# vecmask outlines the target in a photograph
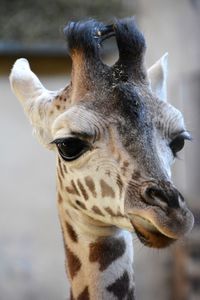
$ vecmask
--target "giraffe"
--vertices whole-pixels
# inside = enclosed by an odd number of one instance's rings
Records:
[[[66,257],[66,269],[71,286],[71,299],[82,300],[126,300],[135,299],[135,290],[133,260],[133,232],[135,232],[141,242],[146,246],[158,248],[166,247],[189,232],[193,225],[193,216],[187,206],[183,197],[172,182],[170,168],[178,152],[183,148],[185,140],[189,140],[190,136],[185,126],[181,112],[167,102],[166,84],[167,64],[167,53],[147,71],[144,64],[146,45],[144,37],[137,27],[133,18],[125,18],[108,25],[94,20],[69,22],[64,31],[72,61],[71,83],[59,91],[50,91],[45,88],[37,77],[31,70],[28,61],[23,58],[16,60],[10,75],[11,88],[20,101],[40,143],[47,148],[56,152],[57,175],[57,201]],[[115,37],[119,52],[119,59],[111,67],[102,62],[100,49],[103,41],[111,36]]]

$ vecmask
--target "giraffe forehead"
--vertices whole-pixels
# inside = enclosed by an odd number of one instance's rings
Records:
[[[70,108],[66,111],[64,112],[56,118],[52,126],[52,134],[54,138],[57,138],[67,136],[72,133],[80,133],[84,134],[84,133],[88,136],[94,136],[99,135],[103,125],[106,121],[99,115],[94,111],[89,109],[83,105],[77,105]]]
[[[104,129],[112,128],[116,128],[119,133],[122,133],[121,136],[128,135],[145,134],[150,130],[146,130],[146,127],[150,128],[151,126],[150,110],[149,109],[148,96],[146,100],[145,98],[146,90],[143,94],[134,84],[130,83],[122,83],[117,85],[113,88],[108,89],[107,92],[103,91],[95,94],[92,101],[88,101],[82,104],[86,111],[96,112],[95,113],[97,117],[95,126],[101,127],[104,123]]]
[[[163,131],[163,136],[170,132],[181,131],[184,127],[183,119],[181,113],[172,106],[157,99],[150,93],[146,86],[137,86],[132,83],[121,83],[112,88],[107,86],[104,90],[93,93],[89,93],[85,97],[84,101],[68,109],[58,117],[56,119],[53,124],[53,137],[57,138],[66,136],[73,132],[77,133],[82,132],[99,138],[106,134],[107,129],[110,127],[115,127],[118,132],[118,136],[123,145],[133,146],[138,148],[142,146],[142,144],[144,149],[146,144],[150,145],[153,138],[154,129]]]
[[[140,91],[142,87],[138,88],[132,83],[125,83],[113,84],[113,87],[111,81],[111,86],[106,85],[104,89],[100,89],[91,96],[90,96],[93,100],[85,103],[86,107],[94,111],[101,113],[104,117],[108,118],[113,116],[118,115],[126,117],[131,115],[136,118],[142,113],[145,108],[145,97]]]

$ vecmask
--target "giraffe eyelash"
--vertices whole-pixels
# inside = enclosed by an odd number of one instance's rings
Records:
[[[88,142],[78,138],[74,137],[69,137],[67,138],[62,138],[54,140],[52,143],[56,144],[58,151],[61,157],[66,161],[72,161],[79,158],[81,156],[86,152],[91,149],[91,145]]]
[[[177,153],[183,149],[185,144],[185,140],[191,140],[191,137],[189,133],[185,131],[182,132],[175,136],[169,144],[169,146],[173,154],[174,158],[178,158],[178,157]]]

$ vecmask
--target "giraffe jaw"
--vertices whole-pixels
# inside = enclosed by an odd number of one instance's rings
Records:
[[[156,248],[164,248],[168,246],[177,240],[177,239],[173,237],[173,238],[168,236],[159,230],[159,228],[153,224],[150,220],[143,217],[142,216],[134,215],[133,219],[132,217],[131,219],[131,223],[134,229],[136,234],[141,242],[145,245],[149,247]]]

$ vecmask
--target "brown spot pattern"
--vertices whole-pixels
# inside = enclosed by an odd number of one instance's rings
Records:
[[[141,175],[139,171],[135,171],[132,175],[132,179],[137,181],[141,176]]]
[[[77,242],[78,240],[78,238],[76,233],[72,226],[67,222],[65,220],[65,223],[68,234],[72,241]]]
[[[61,176],[64,178],[64,174],[62,168],[62,163],[59,157],[58,162],[59,168]]]
[[[57,173],[59,184],[61,188],[62,189],[63,189],[63,185],[62,180],[59,173]]]
[[[111,186],[109,186],[102,178],[100,181],[101,191],[102,198],[103,197],[109,197],[114,198],[115,196],[115,195],[114,191]]]
[[[85,204],[78,200],[76,200],[76,204],[83,209],[87,209],[86,208]]]
[[[120,217],[124,217],[124,216],[121,212],[119,207],[116,215],[116,216]]]
[[[124,299],[128,292],[129,288],[129,277],[127,272],[126,270],[120,278],[119,278],[112,284],[107,287],[107,290],[112,293],[116,296],[118,300],[120,300]]]
[[[80,196],[80,194],[73,180],[71,180],[71,186],[66,186],[65,188],[68,193]]]
[[[67,169],[65,165],[66,164],[63,164],[64,172],[67,173],[68,173]]]
[[[83,185],[78,178],[77,182],[78,186],[80,189],[83,196],[86,201],[89,199],[88,195]]]
[[[90,300],[89,295],[89,290],[87,285],[85,288],[78,297],[77,300]]]
[[[125,251],[126,247],[125,243],[123,238],[109,238],[98,239],[100,240],[98,241],[90,244],[90,251],[89,258],[90,262],[98,262],[100,266],[99,267],[99,271],[103,271],[114,261],[123,255]]]
[[[58,202],[60,205],[63,201],[63,199],[61,195],[60,194],[59,192],[58,194]]]
[[[81,267],[81,263],[79,258],[66,246],[66,254],[68,265],[70,275],[72,279],[73,279],[76,274],[77,274]]]
[[[96,206],[93,206],[92,208],[93,212],[94,212],[99,215],[104,216],[100,209]]]
[[[129,162],[128,161],[124,161],[123,164],[123,165],[126,169],[129,165]]]
[[[89,176],[88,175],[85,179],[85,182],[86,184],[93,196],[94,197],[96,198],[97,196],[95,188],[95,185],[93,179]]]
[[[105,210],[105,211],[109,213],[109,215],[113,216],[114,218],[116,215],[112,210],[110,207],[106,207]]]

